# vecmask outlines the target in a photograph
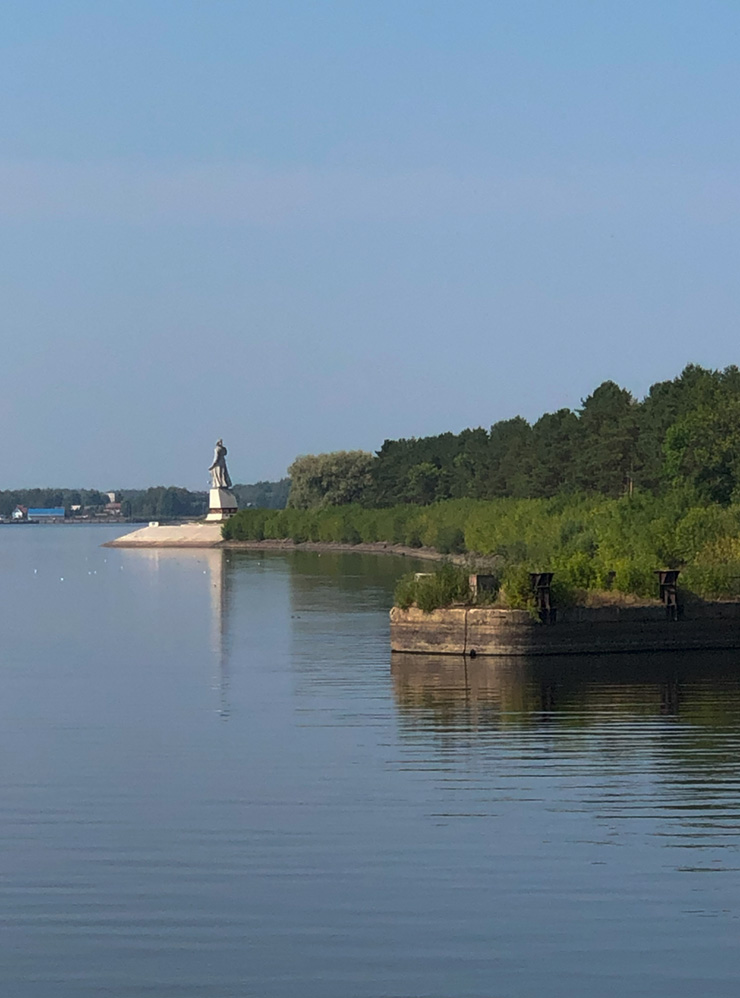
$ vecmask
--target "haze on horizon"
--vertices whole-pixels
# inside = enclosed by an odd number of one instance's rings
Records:
[[[0,9],[0,224],[0,279],[5,334],[0,372],[2,488],[40,486],[118,488],[170,483],[205,489],[214,440],[223,436],[234,481],[280,478],[297,453],[379,447],[385,437],[424,435],[572,406],[608,377],[641,396],[653,382],[676,376],[688,361],[721,368],[736,361],[740,136],[738,132],[740,6],[725,2],[487,2],[256,2],[9,0]]]

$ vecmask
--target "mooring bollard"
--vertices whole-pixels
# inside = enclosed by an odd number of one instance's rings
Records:
[[[673,621],[679,620],[680,609],[678,603],[677,580],[681,570],[667,570],[656,570],[655,573],[658,577],[660,598],[666,609],[666,619]]]
[[[533,593],[534,593],[539,616],[541,622],[547,624],[554,624],[556,620],[556,610],[552,607],[551,598],[551,585],[554,573],[550,572],[534,572],[530,574],[530,581]]]

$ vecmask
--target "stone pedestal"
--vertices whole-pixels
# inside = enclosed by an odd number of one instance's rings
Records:
[[[210,491],[209,510],[205,521],[223,521],[227,519],[237,511],[237,502],[235,497],[230,490],[223,488],[212,488]]]

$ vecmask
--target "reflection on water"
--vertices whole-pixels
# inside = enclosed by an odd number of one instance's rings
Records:
[[[163,585],[176,573],[191,579],[203,575],[203,590],[208,592],[207,600],[202,600],[202,606],[209,605],[209,657],[212,674],[212,687],[219,692],[218,714],[226,721],[230,715],[229,698],[228,616],[231,597],[230,585],[233,574],[232,559],[223,549],[142,548],[138,549],[121,549],[119,553],[130,572],[140,575],[147,572],[150,576],[150,582],[159,587]]]
[[[689,723],[726,728],[735,726],[740,719],[740,653],[725,651],[637,655],[563,656],[529,658],[517,657],[488,659],[391,653],[391,666],[396,700],[408,724],[443,728],[476,728],[490,726],[553,724],[591,723],[606,712],[615,720],[621,715],[671,716]],[[710,695],[719,687],[723,690],[721,699]]]
[[[211,550],[207,551],[208,579],[210,586],[211,632],[211,642],[216,672],[215,679],[220,696],[219,714],[223,720],[227,720],[230,714],[229,695],[228,628],[230,561],[222,550]]]
[[[467,761],[476,756],[475,766],[505,767],[526,779],[534,775],[575,782],[559,804],[591,814],[601,821],[660,819],[655,835],[670,837],[673,847],[738,850],[740,819],[740,662],[737,652],[684,653],[523,659],[470,659],[393,653],[391,667],[394,691],[404,738],[425,745],[432,739],[448,755],[459,751]],[[715,869],[729,869],[718,860]]]
[[[521,998],[734,998],[740,973],[740,800],[739,671],[734,655],[492,661],[394,656],[389,670],[388,612],[395,580],[413,562],[349,554],[100,549],[106,530],[59,528],[0,529],[0,684],[0,994],[20,998],[238,998],[348,998]]]

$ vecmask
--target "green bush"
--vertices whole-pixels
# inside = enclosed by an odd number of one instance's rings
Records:
[[[501,586],[501,596],[506,605],[512,609],[525,609],[531,613],[536,611],[536,604],[529,570],[522,565],[513,565],[505,568]]]
[[[436,609],[460,603],[470,603],[471,593],[466,572],[449,563],[444,563],[433,572],[416,578],[413,573],[403,576],[397,585],[394,595],[395,604],[405,609],[413,605],[428,613]]]
[[[553,608],[557,610],[562,609],[567,609],[577,605],[579,593],[579,588],[574,586],[566,580],[554,578],[551,587],[551,600]]]
[[[406,533],[405,540],[406,545],[413,548],[419,548],[423,546],[422,540],[418,528],[412,528]]]
[[[703,599],[737,598],[740,594],[740,562],[729,562],[722,564],[701,564],[689,566],[682,574],[680,578],[681,588],[690,592]]]
[[[449,526],[444,526],[437,529],[436,533],[434,546],[437,551],[444,554],[459,554],[465,552],[465,540],[463,531],[459,527]]]
[[[558,579],[572,588],[589,589],[596,588],[597,582],[597,566],[595,560],[582,550],[578,550],[561,561],[560,558],[553,566],[556,571]]]
[[[615,563],[614,588],[624,593],[636,595],[644,598],[655,597],[659,592],[659,585],[656,570],[636,561],[631,561],[627,559],[621,559]]]
[[[414,605],[416,597],[416,582],[414,573],[409,573],[401,577],[396,585],[394,593],[394,604],[403,609],[407,609]]]

